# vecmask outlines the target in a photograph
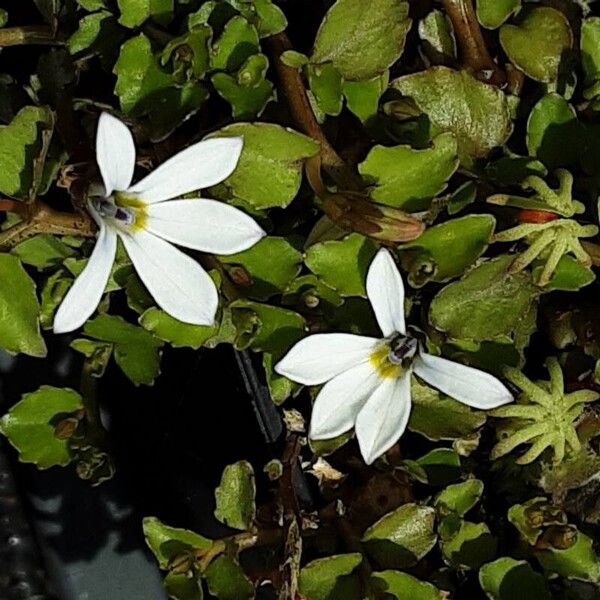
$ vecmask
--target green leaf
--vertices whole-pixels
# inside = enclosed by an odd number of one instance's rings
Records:
[[[575,579],[593,582],[597,584],[600,583],[600,561],[593,547],[593,540],[578,530],[576,543],[566,549],[558,549],[552,548],[545,550],[537,550],[535,553],[536,557],[544,569],[551,573],[555,573],[568,579]]]
[[[46,469],[55,466],[66,466],[71,460],[68,444],[68,440],[59,438],[55,434],[55,427],[63,419],[82,409],[83,405],[81,396],[76,392],[70,389],[47,386],[42,386],[37,391],[23,395],[21,400],[11,408],[7,414],[0,419],[0,431],[19,452],[19,461],[29,463],[34,463],[39,469]]]
[[[432,199],[446,188],[446,183],[458,168],[457,143],[453,133],[444,133],[434,139],[431,148],[420,150],[403,145],[391,147],[377,146],[373,147],[365,160],[359,166],[360,173],[369,181],[373,181],[375,185],[371,191],[371,197],[378,202],[411,211],[427,210]]]
[[[185,529],[175,528],[167,526],[155,517],[145,517],[143,520],[143,530],[146,542],[148,546],[155,556],[161,569],[167,569],[171,560],[181,555],[196,549],[205,550],[209,549],[214,542],[200,535]]]
[[[422,581],[406,573],[398,571],[389,570],[371,573],[370,583],[377,592],[385,595],[385,597],[391,596],[397,600],[441,600],[442,596],[442,592],[430,583]]]
[[[144,384],[151,385],[159,374],[160,366],[160,355],[159,350],[163,343],[146,330],[128,323],[120,317],[107,315],[101,315],[87,322],[84,327],[84,333],[97,340],[111,342],[114,346],[114,354],[116,362],[131,381],[136,385]]]
[[[483,482],[477,479],[469,479],[460,483],[450,485],[440,492],[434,501],[434,505],[438,511],[443,516],[452,513],[462,517],[478,503],[483,493],[484,486]]]
[[[213,42],[210,63],[212,69],[217,69],[231,71],[239,69],[248,58],[260,50],[258,34],[254,26],[249,23],[244,17],[237,15],[230,20],[226,25],[219,39]]]
[[[102,61],[106,60],[112,66],[117,55],[120,44],[124,36],[124,30],[119,25],[117,20],[111,12],[103,10],[84,16],[79,22],[79,27],[66,42],[70,53],[78,58],[82,56],[99,55]]]
[[[590,86],[596,83],[600,78],[600,17],[590,17],[583,20],[581,27],[581,35],[580,44],[582,65],[585,76],[585,84]]]
[[[314,156],[318,151],[318,144],[311,139],[292,130],[268,123],[241,123],[228,126],[214,133],[209,137],[244,136],[244,147],[235,172],[223,183],[236,197],[248,202],[254,209],[264,209],[274,207],[286,207],[298,193],[302,177],[302,168],[304,159]]]
[[[412,431],[419,433],[432,441],[453,440],[468,437],[480,428],[486,421],[485,411],[476,411],[430,387],[420,383],[414,376],[411,385],[411,398],[413,404],[408,427]]]
[[[480,24],[487,29],[495,29],[501,26],[509,17],[517,12],[521,6],[521,0],[477,0],[476,13]]]
[[[162,24],[168,23],[172,19],[174,7],[173,0],[117,0],[118,5],[121,15],[119,22],[126,27],[133,28],[137,27],[147,20],[151,18]]]
[[[443,557],[446,563],[454,568],[469,569],[477,569],[483,564],[492,560],[496,553],[497,541],[491,534],[488,526],[484,523],[474,523],[467,521],[460,521],[458,528],[450,537],[444,537],[443,528],[440,528],[440,534],[442,538],[441,547]]]
[[[343,79],[340,73],[332,63],[321,63],[323,64],[308,65],[306,70],[310,89],[314,96],[320,110],[325,114],[335,116],[339,115],[342,109],[343,101]]]
[[[520,597],[538,600],[550,600],[551,597],[544,578],[540,573],[535,572],[525,560],[517,560],[510,557],[503,557],[482,566],[479,572],[479,581],[482,588],[491,600],[513,600]]]
[[[443,282],[460,275],[482,255],[488,246],[495,227],[495,218],[490,215],[470,215],[451,220],[429,228],[416,240],[398,247],[403,267],[408,273],[409,283],[414,287],[421,287],[430,281]]]
[[[179,87],[170,75],[161,69],[156,58],[153,54],[150,41],[143,33],[138,36],[127,40],[122,46],[114,71],[117,76],[115,94],[119,97],[121,108],[126,115],[139,119],[143,118],[153,140],[163,138],[185,118],[200,108],[207,95],[206,90],[194,81]]]
[[[452,193],[448,202],[447,210],[449,215],[453,215],[461,211],[476,200],[477,196],[477,185],[472,181],[467,181]]]
[[[164,582],[164,586],[169,597],[175,600],[203,600],[203,594],[201,584],[199,580],[196,576],[192,575],[171,572],[166,575]]]
[[[314,63],[332,62],[346,80],[368,80],[382,73],[398,59],[403,52],[406,35],[411,24],[408,14],[408,3],[395,0],[376,0],[366,3],[361,0],[338,0],[327,13],[318,31],[311,60]]]
[[[34,183],[34,164],[42,149],[44,130],[51,131],[52,125],[52,116],[49,110],[44,107],[24,106],[7,126],[0,126],[0,163],[2,167],[0,171],[0,193],[19,198],[27,198]]]
[[[529,157],[514,155],[508,155],[487,164],[485,168],[486,175],[496,183],[502,186],[515,185],[519,184],[526,178],[532,175],[536,175],[543,178],[547,176],[548,172],[545,166],[538,160]],[[531,198],[524,201],[531,202]]]
[[[565,255],[561,258],[551,279],[544,289],[547,291],[553,290],[570,291],[576,291],[592,283],[596,278],[594,272],[589,268],[579,262],[572,256]],[[538,264],[533,267],[532,274],[535,281],[543,269],[543,265]]]
[[[81,353],[88,359],[87,364],[90,369],[94,377],[102,377],[105,372],[112,354],[113,346],[111,343],[95,341],[85,338],[80,338],[71,342],[70,346],[76,351]]]
[[[365,281],[368,267],[377,249],[376,244],[371,240],[357,233],[353,233],[341,240],[334,240],[317,243],[309,247],[306,252],[305,259],[305,265],[325,283],[336,290],[342,297],[353,296],[366,297]]]
[[[360,588],[357,578],[351,575],[363,560],[360,553],[332,555],[326,558],[314,560],[301,569],[299,579],[299,592],[309,600],[360,600]]]
[[[249,347],[257,351],[269,352],[278,356],[304,335],[306,327],[305,319],[295,312],[277,307],[247,300],[239,299],[230,304],[233,321],[236,327],[235,347],[239,349],[245,349]]]
[[[583,129],[578,121],[574,108],[560,95],[552,93],[542,97],[533,108],[528,118],[526,140],[529,155],[538,157],[549,169],[571,166],[577,162],[581,151]]]
[[[500,30],[500,42],[504,50],[513,64],[531,78],[540,82],[551,82],[556,80],[558,76],[560,63],[564,52],[572,47],[573,41],[573,35],[568,20],[562,12],[549,7],[536,7],[525,11],[518,21],[518,25],[504,24]]]
[[[435,511],[430,507],[410,503],[401,506],[383,517],[373,525],[367,529],[363,536],[363,541],[370,555],[384,568],[402,568],[410,566],[422,559],[435,545],[437,537],[434,531]]]
[[[343,81],[343,93],[346,99],[347,108],[354,114],[364,123],[376,115],[378,111],[380,98],[387,88],[389,81],[389,71],[386,70],[383,74],[372,79],[361,81]]]
[[[416,464],[423,470],[428,484],[434,486],[444,486],[457,479],[461,473],[461,464],[459,455],[454,450],[447,448],[435,448],[416,460]]]
[[[65,259],[75,254],[74,250],[65,244],[55,236],[47,234],[39,234],[20,243],[12,249],[12,253],[19,257],[22,263],[37,267],[43,269],[59,265]]]
[[[211,562],[204,573],[210,593],[220,600],[243,600],[254,598],[254,587],[246,576],[238,563],[228,556],[222,555]]]
[[[453,132],[457,138],[460,161],[468,161],[468,157],[479,157],[487,155],[490,150],[505,143],[512,130],[510,111],[506,97],[498,88],[481,82],[465,71],[456,71],[442,66],[438,66],[416,73],[404,76],[392,81],[391,86],[403,94],[412,98],[420,110],[427,114],[436,132]]]
[[[419,23],[419,36],[424,43],[423,48],[425,52],[435,64],[448,64],[456,58],[457,54],[457,50],[456,41],[451,23],[447,17],[442,11],[434,9],[423,18]]]
[[[22,353],[37,357],[45,357],[47,352],[45,343],[40,332],[39,320],[40,307],[36,295],[35,284],[26,272],[18,258],[9,254],[0,253],[0,282],[10,282],[10,285],[0,285],[0,347],[10,353]]]
[[[172,63],[173,79],[178,83],[184,84],[188,81],[201,80],[209,69],[210,56],[209,51],[209,43],[212,38],[212,31],[209,26],[200,24],[193,27],[187,32],[181,36],[173,39],[166,45],[160,56],[160,60],[162,67]]]
[[[268,68],[268,58],[262,54],[254,54],[247,59],[240,69],[235,77],[225,73],[216,73],[212,76],[211,80],[218,93],[231,104],[233,117],[237,119],[252,118],[261,114],[267,104],[273,97],[273,84],[264,78]]]
[[[283,292],[300,271],[302,260],[302,254],[291,245],[285,238],[268,236],[262,239],[250,249],[236,254],[225,256],[219,256],[219,261],[226,265],[231,265],[228,269],[233,280],[236,281],[235,273],[230,271],[240,266],[244,272],[244,280],[248,275],[250,284],[244,286],[245,295],[260,300],[265,300],[276,294]]]
[[[52,326],[55,312],[73,282],[72,278],[67,275],[65,270],[61,269],[54,273],[44,282],[40,296],[40,323],[43,329],[50,329]]]
[[[500,340],[505,339],[516,331],[525,315],[529,314],[536,300],[538,293],[529,273],[523,272],[511,275],[506,272],[514,257],[508,255],[503,255],[480,264],[470,271],[459,281],[449,284],[434,297],[430,307],[430,320],[432,325],[452,338],[458,339],[487,340]]]
[[[287,66],[297,69],[300,69],[307,64],[308,64],[309,60],[306,55],[301,53],[294,50],[286,50],[281,54],[279,58],[281,62]]]
[[[220,484],[215,491],[216,507],[214,513],[217,519],[230,527],[243,530],[247,530],[252,526],[256,513],[255,499],[256,489],[253,466],[247,461],[240,461],[225,467]]]
[[[150,307],[141,316],[139,320],[141,326],[158,338],[169,343],[174,347],[190,347],[195,349],[199,348],[218,331],[216,326],[194,325],[182,322],[169,315],[163,311],[155,307]]]

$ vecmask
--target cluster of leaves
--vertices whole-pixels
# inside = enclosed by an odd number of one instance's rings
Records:
[[[399,1],[150,0],[37,0],[29,6],[0,12],[0,209],[7,210],[0,226],[0,349],[53,361],[46,344],[57,307],[89,258],[94,228],[82,212],[87,188],[98,177],[92,152],[94,127],[100,110],[116,112],[132,127],[138,146],[140,172],[203,136],[244,136],[244,149],[235,173],[204,195],[238,206],[255,217],[269,234],[251,249],[234,255],[203,257],[222,295],[214,326],[182,324],[156,306],[120,246],[99,310],[69,342],[82,364],[82,392],[45,386],[24,394],[0,421],[0,428],[23,460],[42,469],[72,463],[80,476],[98,485],[114,472],[99,414],[103,394],[90,393],[112,359],[134,386],[152,385],[159,375],[163,348],[212,348],[221,343],[254,352],[270,396],[285,418],[284,456],[263,467],[272,498],[257,510],[254,466],[245,460],[226,466],[215,496],[215,518],[238,532],[216,540],[148,517],[143,524],[146,540],[165,575],[166,590],[176,600],[200,600],[206,592],[221,600],[253,598],[269,585],[283,598],[322,600],[471,598],[484,594],[493,600],[595,597],[600,587],[600,559],[594,547],[600,511],[595,495],[600,463],[600,420],[592,405],[600,390],[600,292],[596,283],[600,154],[600,17],[593,16],[593,2],[498,0]],[[488,414],[471,409],[412,378],[413,407],[405,438],[370,468],[362,463],[351,433],[326,441],[307,440],[305,423],[313,394],[274,372],[273,365],[307,332],[338,331],[379,335],[365,295],[365,271],[382,240],[394,252],[405,276],[411,322],[423,329],[430,351],[496,374],[521,393],[516,403]],[[315,490],[311,501],[297,492],[303,481]]]

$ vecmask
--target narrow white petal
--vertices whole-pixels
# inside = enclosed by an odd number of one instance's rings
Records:
[[[276,372],[292,380],[305,385],[316,385],[324,383],[343,372],[368,360],[371,353],[379,341],[373,338],[344,333],[326,333],[312,335],[299,341],[275,367]]]
[[[323,386],[317,397],[313,406],[310,428],[310,437],[317,440],[333,438],[349,430],[354,426],[358,412],[380,383],[380,377],[371,363],[367,361],[336,376]]]
[[[209,325],[213,323],[218,304],[218,294],[214,283],[210,277],[198,263],[167,242],[145,231],[139,231],[132,235],[120,235],[125,247],[141,279],[159,306],[170,315],[183,322],[200,325]]]
[[[232,254],[248,249],[266,235],[262,229],[254,220],[241,210],[218,201],[207,199],[184,199],[149,205],[147,209],[147,220],[145,228],[152,233],[175,244],[207,252],[219,254]]]
[[[229,176],[236,168],[243,146],[243,137],[231,137],[229,138],[214,138],[199,142],[180,152],[155,169],[152,173],[130,188],[130,192],[134,193],[149,204],[179,197],[184,194],[209,187],[221,182]]]
[[[117,239],[116,233],[102,224],[100,230],[97,242],[85,268],[76,279],[63,300],[55,315],[53,327],[54,332],[58,334],[75,330],[82,325],[93,313],[100,301],[109,277],[116,253]]]
[[[395,444],[405,430],[410,414],[411,407],[410,384],[410,372],[399,378],[384,378],[359,413],[355,425],[356,433],[361,453],[366,463],[370,464]]]
[[[421,353],[415,360],[413,364],[414,372],[427,383],[453,398],[472,407],[485,410],[494,408],[511,402],[513,398],[509,390],[495,377],[478,369],[460,364],[437,356]]]
[[[366,284],[367,294],[374,311],[376,318],[385,338],[395,332],[405,333],[404,304],[404,286],[401,276],[391,255],[387,249],[380,249],[372,262],[368,272]]]
[[[105,187],[105,195],[109,196],[113,191],[124,191],[130,186],[134,171],[136,151],[133,138],[127,126],[115,117],[107,113],[102,113],[99,120],[97,132],[96,145],[97,160]]]

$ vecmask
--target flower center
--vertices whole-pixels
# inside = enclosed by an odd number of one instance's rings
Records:
[[[370,356],[370,360],[382,377],[400,377],[409,368],[418,349],[418,341],[414,337],[396,333],[379,346]]]
[[[101,197],[95,197],[91,199],[92,204],[94,208],[100,215],[104,219],[110,219],[118,227],[127,231],[143,229],[146,221],[146,216],[145,203],[134,196],[121,192],[117,192],[109,198]]]

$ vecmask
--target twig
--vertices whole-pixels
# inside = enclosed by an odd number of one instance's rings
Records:
[[[288,37],[284,32],[267,38],[266,42],[274,61],[283,93],[286,98],[293,117],[299,128],[305,133],[320,143],[320,159],[323,167],[341,189],[362,189],[364,185],[360,177],[338,154],[329,142],[317,121],[311,108],[301,76],[298,70],[283,63],[280,57],[283,52],[292,49],[292,45]]]
[[[27,209],[21,209],[20,205],[6,204],[14,201],[3,200],[6,208],[0,210],[10,210],[19,214],[23,217],[22,221],[0,233],[0,251],[7,250],[24,240],[37,234],[46,233],[57,235],[70,235],[88,237],[94,237],[96,230],[96,225],[87,213],[69,213],[56,211],[39,200],[30,205],[27,205]]]
[[[451,21],[460,50],[461,58],[464,67],[472,71],[475,76],[482,81],[501,87],[506,83],[506,77],[504,73],[493,60],[489,53],[473,8],[472,0],[443,0],[443,5],[447,14]]]
[[[0,28],[0,47],[6,47],[18,45],[60,45],[64,43],[56,37],[50,27],[41,25],[27,26],[5,28]]]

